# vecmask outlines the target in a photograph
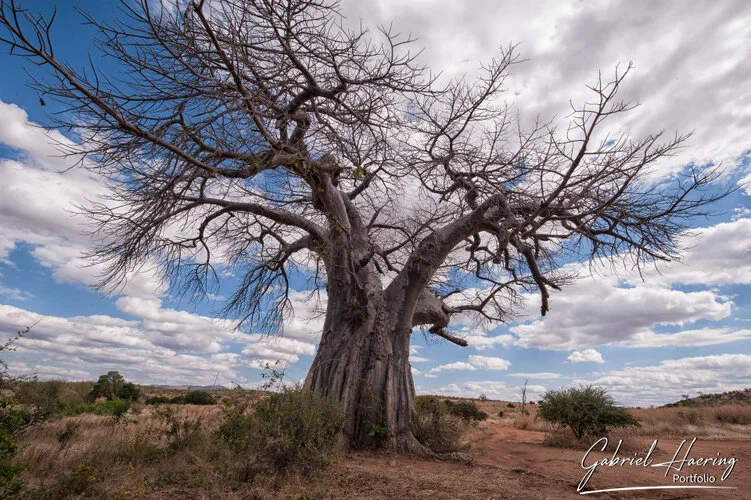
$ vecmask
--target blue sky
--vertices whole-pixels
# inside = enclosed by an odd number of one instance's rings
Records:
[[[545,318],[538,317],[539,297],[527,296],[514,323],[486,327],[458,324],[452,328],[471,342],[467,348],[427,340],[417,331],[413,337],[412,363],[417,392],[519,399],[519,387],[528,378],[533,401],[542,391],[576,383],[605,384],[622,403],[645,406],[677,400],[683,395],[751,387],[751,188],[744,187],[751,178],[751,56],[751,5],[747,2],[693,3],[609,2],[586,5],[576,2],[532,2],[528,5],[498,2],[392,1],[342,2],[349,23],[361,18],[369,25],[394,21],[397,29],[418,35],[425,63],[449,76],[472,71],[500,45],[515,41],[526,62],[517,66],[508,83],[512,104],[527,121],[537,116],[557,120],[566,116],[569,98],[578,100],[600,69],[608,73],[617,63],[633,62],[635,69],[626,82],[624,97],[642,105],[612,126],[638,137],[657,130],[695,132],[684,151],[658,167],[654,183],[667,182],[687,164],[721,164],[726,172],[715,188],[740,187],[716,206],[717,216],[692,221],[693,234],[682,237],[683,259],[644,273],[644,280],[626,268],[614,274],[608,267],[589,277],[588,265],[569,264],[583,277],[551,298],[551,310]],[[120,293],[107,297],[90,289],[98,274],[80,255],[92,245],[84,231],[85,221],[70,212],[74,204],[101,193],[101,181],[93,174],[76,168],[63,173],[70,161],[57,157],[52,139],[77,141],[72,133],[40,128],[56,105],[51,100],[42,108],[37,94],[27,88],[24,69],[34,69],[2,49],[0,63],[0,334],[11,335],[14,331],[36,324],[14,353],[3,353],[14,373],[37,373],[41,378],[92,379],[112,369],[138,383],[257,385],[264,363],[284,360],[291,380],[303,378],[311,362],[322,321],[319,302],[310,298],[309,281],[295,280],[294,315],[286,320],[282,337],[271,338],[252,331],[234,332],[229,321],[214,319],[223,294],[228,294],[234,279],[227,276],[215,302],[193,304],[166,294],[150,269],[137,273]],[[92,34],[66,2],[60,9],[53,34],[58,54],[76,67],[86,65]],[[112,2],[76,2],[101,20],[118,15]],[[52,1],[25,2],[32,8],[49,11]],[[108,69],[107,61],[95,59],[101,69]]]

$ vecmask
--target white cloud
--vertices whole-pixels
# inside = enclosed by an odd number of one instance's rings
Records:
[[[515,344],[520,346],[562,350],[601,345],[628,340],[648,334],[655,325],[685,325],[704,319],[719,321],[730,316],[732,302],[712,291],[687,292],[657,287],[641,286],[630,288],[619,288],[616,279],[599,276],[581,280],[551,295],[551,309],[545,318],[512,327],[510,331],[519,337]]]
[[[0,283],[0,295],[7,298],[11,300],[22,301],[28,300],[34,297],[31,293],[15,288],[6,287]]]
[[[594,349],[589,348],[582,351],[574,351],[567,359],[569,362],[574,363],[590,362],[599,363],[604,363],[601,353]]]
[[[719,3],[702,1],[690,2],[635,3],[627,0],[613,0],[604,8],[600,3],[564,2],[553,0],[513,3],[472,0],[460,3],[444,1],[408,2],[381,0],[372,2],[344,2],[343,6],[350,22],[356,23],[363,17],[371,25],[394,23],[396,32],[415,34],[424,48],[423,61],[434,69],[444,70],[445,78],[477,69],[478,61],[486,61],[497,53],[498,47],[514,42],[519,44],[519,52],[527,61],[514,67],[507,83],[507,100],[514,103],[522,115],[532,119],[539,115],[543,121],[556,117],[561,120],[569,113],[569,98],[578,104],[587,94],[584,85],[596,80],[598,69],[607,77],[615,65],[633,62],[635,67],[624,85],[622,98],[643,105],[618,120],[608,120],[611,131],[625,130],[639,137],[658,130],[695,132],[686,149],[660,167],[665,174],[690,161],[702,164],[713,161],[732,170],[751,144],[747,117],[751,108],[751,97],[745,84],[751,79],[751,65],[747,64],[748,50],[751,40],[747,27],[751,21],[751,4],[742,0]],[[665,25],[666,18],[670,20],[669,30]]]
[[[263,370],[268,362],[272,367],[275,361],[281,360],[283,368],[298,360],[300,355],[312,355],[316,346],[294,339],[238,334],[231,330],[231,323],[211,319],[183,311],[163,308],[158,300],[149,301],[124,296],[117,304],[138,319],[129,320],[103,315],[63,317],[46,316],[8,305],[0,305],[0,337],[10,337],[15,332],[33,324],[33,329],[17,343],[17,351],[7,353],[6,358],[17,364],[18,373],[36,372],[41,376],[66,376],[75,378],[86,377],[81,373],[99,374],[115,369],[134,382],[161,384],[212,384],[217,375],[220,384],[227,384],[231,381],[244,384],[247,380],[237,368],[244,367]],[[225,341],[242,341],[247,345],[241,354],[226,351]]]
[[[708,393],[717,393],[745,388],[751,386],[751,354],[723,354],[666,360],[651,366],[631,366],[610,372],[590,382],[607,388],[620,403],[636,406],[644,406],[652,404],[663,404],[679,400],[683,394],[695,395],[699,392]]]
[[[621,344],[630,347],[651,348],[656,347],[679,346],[685,347],[690,346],[696,347],[723,344],[743,340],[747,340],[751,339],[751,330],[746,329],[733,331],[731,328],[705,328],[697,330],[687,330],[674,333],[664,334],[659,334],[652,332],[645,332],[634,335],[630,340]]]
[[[468,358],[468,362],[472,365],[480,369],[489,370],[508,370],[508,367],[512,364],[508,361],[497,357],[490,357],[474,355],[470,355]]]
[[[61,157],[60,145],[68,147],[73,145],[72,141],[56,130],[47,130],[29,121],[28,115],[24,109],[14,104],[0,101],[0,116],[4,117],[0,122],[0,142],[5,144],[15,149],[23,151],[35,163],[49,170],[60,170],[72,166],[76,161],[71,158],[66,159]]]
[[[743,189],[744,193],[748,196],[751,196],[751,173],[749,173],[742,178],[737,182],[738,186]]]
[[[437,392],[442,395],[459,397],[476,398],[483,393],[487,398],[508,401],[518,401],[521,399],[519,387],[515,386],[509,386],[503,382],[495,381],[471,381],[458,384],[450,384],[440,387]],[[544,385],[527,385],[527,400],[537,400],[548,390]],[[426,392],[431,392],[429,388]]]
[[[542,379],[540,380],[549,379],[555,379],[560,378],[563,376],[558,373],[546,372],[536,372],[532,373],[512,373],[508,374],[509,376],[522,378],[537,379]]]
[[[474,371],[478,368],[471,364],[466,362],[462,362],[458,361],[453,363],[445,364],[435,367],[430,370],[431,373],[435,373],[447,371]]]
[[[751,284],[751,218],[741,218],[733,221],[708,227],[698,228],[679,238],[678,245],[685,249],[679,261],[672,262],[659,266],[658,270],[648,270],[645,274],[645,280],[650,283],[659,283],[666,287],[678,283],[687,285],[694,284],[714,285],[727,284]],[[639,283],[639,277],[633,277],[630,282]]]

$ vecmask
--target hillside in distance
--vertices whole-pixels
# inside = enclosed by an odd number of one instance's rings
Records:
[[[715,394],[700,394],[693,398],[684,397],[682,400],[664,405],[664,407],[707,407],[724,405],[729,404],[747,404],[751,405],[751,388],[745,388],[747,389],[726,392]]]

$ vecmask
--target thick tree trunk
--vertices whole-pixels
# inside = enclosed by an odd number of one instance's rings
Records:
[[[354,290],[343,293],[330,292],[327,315],[318,351],[305,382],[306,387],[324,394],[332,395],[343,403],[345,410],[344,436],[349,446],[357,448],[385,447],[411,453],[423,453],[427,451],[415,440],[412,416],[415,395],[409,361],[410,330],[397,332],[389,330],[388,311],[379,283],[371,283],[365,295]]]

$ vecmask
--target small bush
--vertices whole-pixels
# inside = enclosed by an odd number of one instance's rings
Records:
[[[459,451],[466,448],[464,436],[468,428],[468,423],[465,419],[451,414],[447,413],[435,417],[431,415],[418,414],[416,420],[416,427],[415,436],[419,442],[426,446],[436,453],[447,453]]]
[[[251,424],[251,443],[261,464],[272,470],[295,471],[307,473],[327,464],[335,443],[336,436],[343,427],[343,408],[338,402],[314,392],[300,388],[292,389],[285,388],[282,392],[272,394],[268,397],[256,403]]]
[[[94,402],[96,403],[78,405],[66,411],[66,414],[70,416],[75,416],[83,414],[108,415],[116,419],[118,419],[125,415],[131,406],[130,402],[117,399],[109,400]]]
[[[240,454],[247,451],[251,441],[250,437],[253,424],[253,416],[247,412],[249,405],[245,402],[232,400],[223,405],[222,409],[223,415],[222,422],[218,429],[214,435],[215,439],[232,450],[235,454]]]
[[[173,408],[169,407],[160,407],[155,410],[154,414],[166,429],[162,432],[166,438],[168,443],[167,450],[173,453],[180,450],[193,447],[203,441],[204,436],[201,417],[194,419],[186,417],[179,417]]]
[[[450,400],[445,400],[444,403],[451,414],[462,418],[469,422],[473,419],[477,421],[482,421],[488,419],[488,414],[480,410],[476,403],[461,401],[456,403]]]
[[[206,391],[196,390],[198,391],[192,391],[185,394],[184,399],[185,404],[202,405],[213,405],[217,403],[215,398],[211,394]]]
[[[83,397],[70,388],[70,384],[57,380],[44,381],[32,380],[28,381],[19,382],[15,390],[15,400],[20,404],[29,409],[40,419],[44,419],[59,413],[65,409],[78,405],[84,402]]]
[[[415,421],[416,427],[415,436],[421,443],[437,453],[444,453],[460,451],[465,447],[464,436],[468,428],[468,420],[451,412],[450,408],[455,404],[449,400],[442,401],[434,396],[420,396],[416,398],[415,413]]]
[[[693,410],[688,410],[684,411],[679,411],[678,416],[682,421],[691,425],[698,425],[702,423],[702,417],[699,411]]]
[[[512,403],[507,403],[507,407],[512,409],[517,407],[516,406],[516,405]]]
[[[13,457],[18,447],[14,440],[14,434],[31,422],[32,416],[26,411],[18,408],[14,401],[8,399],[0,393],[0,497],[12,496],[20,492],[23,484],[16,478],[23,470],[23,466],[13,461]]]
[[[62,432],[57,435],[57,439],[60,444],[60,447],[63,448],[77,435],[80,427],[80,422],[70,422],[66,422],[66,427]]]
[[[153,405],[164,404],[170,403],[170,398],[165,397],[161,396],[153,396],[155,397],[150,397],[145,400],[145,404],[149,405]]]
[[[564,388],[558,391],[548,391],[539,403],[538,416],[544,420],[557,425],[571,429],[577,440],[581,441],[584,436],[605,436],[609,428],[616,427],[639,426],[638,420],[626,411],[616,406],[613,398],[607,394],[606,389],[588,385],[588,386]]]
[[[523,414],[515,416],[513,423],[514,428],[524,430],[529,428],[532,422],[532,418],[527,414]]]
[[[343,426],[343,407],[331,398],[299,388],[284,388],[281,392],[272,394],[256,403],[250,413],[246,412],[247,402],[235,402],[223,407],[224,419],[215,435],[216,439],[238,454],[251,454],[255,457],[254,468],[272,471],[309,473],[328,464],[338,434]]]
[[[500,417],[504,417],[504,412],[502,409],[500,412],[499,410],[498,416]]]

